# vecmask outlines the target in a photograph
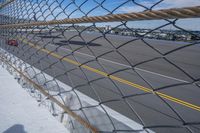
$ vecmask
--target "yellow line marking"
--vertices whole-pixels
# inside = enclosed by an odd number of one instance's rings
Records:
[[[168,100],[179,104],[195,110],[200,112],[200,106],[195,105],[190,103],[173,97],[160,92],[153,92],[153,90],[151,89],[140,85],[129,81],[116,76],[110,75],[108,77],[108,73],[106,73],[97,69],[91,67],[86,65],[81,65],[82,64],[78,62],[65,57],[61,60],[63,60],[74,65],[79,66],[80,64],[82,68],[86,69],[93,72],[103,76],[119,82],[133,87],[148,93],[156,94],[161,97]],[[63,57],[55,53],[41,47],[25,40],[25,38],[18,38],[18,37],[16,38],[20,40],[25,43],[26,43],[30,46],[31,46],[48,54],[56,58],[60,59]]]

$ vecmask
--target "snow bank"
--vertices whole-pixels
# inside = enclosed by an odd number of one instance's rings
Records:
[[[0,132],[7,133],[27,133],[25,132],[32,133],[69,133],[69,131],[58,121],[52,116],[48,110],[40,106],[39,108],[37,101],[33,98],[23,89],[22,88],[13,77],[14,76],[10,75],[0,64]]]

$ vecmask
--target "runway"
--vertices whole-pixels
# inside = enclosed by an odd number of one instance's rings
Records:
[[[189,130],[182,126],[184,120],[185,123],[192,123],[199,122],[200,118],[200,90],[197,85],[200,77],[200,62],[198,61],[200,57],[200,43],[187,47],[188,43],[184,42],[177,42],[148,39],[137,39],[132,37],[112,35],[103,36],[96,32],[91,33],[85,32],[81,33],[81,37],[77,32],[72,31],[61,34],[57,32],[50,34],[23,34],[18,39],[22,41],[17,48],[5,45],[0,46],[30,64],[52,76],[83,93],[92,98],[135,121],[148,127],[161,126],[160,128],[156,127],[150,130],[163,133],[174,132],[187,133]],[[195,132],[200,132],[200,124],[194,124],[187,127]],[[160,93],[166,95],[166,98],[153,93],[149,90],[155,90]],[[26,42],[22,39],[26,37]],[[39,47],[34,47],[35,43]],[[111,74],[113,77],[106,76]],[[173,97],[167,99],[167,96]],[[48,51],[43,50],[41,49],[47,49]],[[177,49],[176,52],[172,50]],[[48,53],[52,52],[55,54]]]

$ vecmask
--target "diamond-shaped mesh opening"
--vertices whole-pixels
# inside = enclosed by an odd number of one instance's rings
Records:
[[[2,0],[0,3],[0,59],[15,67],[12,69],[8,68],[9,71],[17,70],[22,72],[32,81],[38,85],[28,84],[26,78],[21,79],[17,76],[20,84],[25,87],[27,91],[43,105],[47,107],[51,113],[69,128],[71,132],[78,133],[90,133],[93,126],[99,132],[105,133],[146,132],[160,132],[165,133],[169,132],[192,133],[196,133],[200,132],[200,106],[199,102],[200,86],[200,64],[199,60],[200,54],[200,45],[199,8],[200,2],[196,0],[189,1],[185,0],[174,1],[168,0],[122,0],[118,1],[108,0],[27,0],[20,0],[8,1]],[[37,89],[37,85],[43,88],[47,94],[42,94]],[[197,7],[193,10],[189,8],[180,10],[171,8],[182,8],[187,6]],[[86,126],[72,114],[75,113],[80,119],[91,126]],[[126,18],[131,14],[140,18],[134,19],[130,19]],[[117,18],[112,21],[108,18],[113,15]],[[63,106],[61,107],[55,103],[55,99]],[[15,43],[8,44],[12,39]],[[22,26],[12,25],[13,24],[22,24]],[[125,13],[125,16],[119,16]],[[196,15],[192,15],[195,11]],[[147,15],[148,12],[152,13]]]

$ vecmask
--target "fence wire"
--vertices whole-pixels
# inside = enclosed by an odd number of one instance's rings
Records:
[[[200,45],[199,8],[200,2],[194,0],[190,3],[186,0],[177,1],[163,0],[121,0],[117,1],[111,0],[17,0],[11,1],[1,0],[0,13],[0,54],[1,60],[10,65],[7,69],[15,70],[15,76],[18,81],[31,95],[37,99],[40,104],[49,108],[50,112],[62,122],[71,132],[76,133],[98,132],[105,133],[121,133],[134,132],[148,133],[155,132],[166,133],[170,132],[191,133],[196,133],[200,132],[200,63]],[[113,22],[101,21],[90,21],[90,17],[108,16],[117,15],[118,17]],[[122,18],[117,14],[124,14],[133,12],[146,20],[140,19],[137,21]],[[81,20],[75,23],[55,23],[41,24],[48,22],[56,22],[64,19],[68,21],[77,18]],[[180,11],[173,8],[183,8],[187,3],[196,8],[188,8]],[[169,17],[157,16],[157,12],[164,16],[168,13],[172,13]],[[159,9],[171,8],[164,13]],[[147,20],[156,16],[158,20]],[[45,90],[43,94],[37,88]],[[137,13],[149,12],[146,15]],[[26,78],[19,74],[19,72],[23,73]],[[82,19],[88,21],[81,21],[85,23],[79,23]]]

